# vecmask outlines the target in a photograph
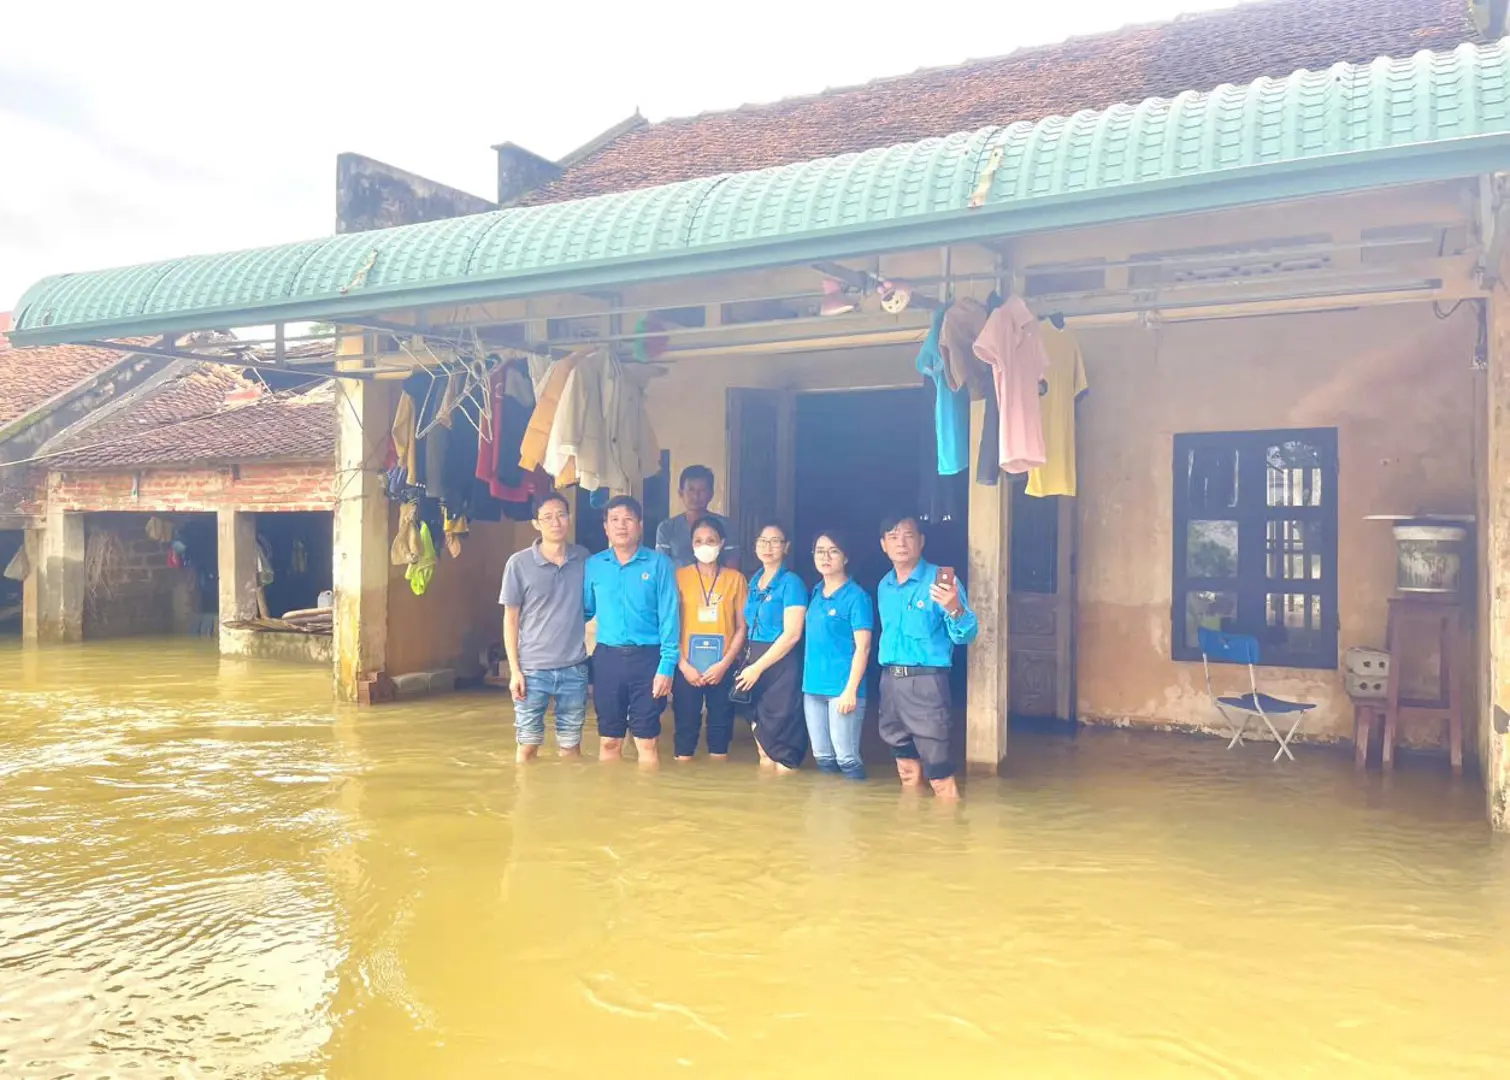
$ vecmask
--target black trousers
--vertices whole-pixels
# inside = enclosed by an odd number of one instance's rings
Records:
[[[680,757],[690,757],[696,753],[702,730],[704,711],[706,707],[708,751],[713,754],[728,754],[733,731],[734,707],[728,700],[733,678],[727,673],[722,681],[712,686],[692,686],[678,670],[674,679],[672,697],[675,754]]]
[[[883,668],[880,689],[879,732],[895,757],[901,759],[921,759],[925,777],[930,780],[940,780],[954,775],[955,770],[950,755],[951,692],[948,672],[926,673],[897,678]]]
[[[805,716],[801,703],[801,670],[796,648],[764,672],[754,688],[752,698],[752,722],[756,739],[769,758],[793,770],[800,767],[807,753],[808,739]],[[750,661],[757,660],[770,648],[772,643],[757,642],[750,645]]]
[[[636,739],[657,739],[661,730],[660,717],[665,705],[664,699],[653,697],[653,683],[660,661],[660,649],[656,646],[638,646],[618,647],[599,645],[593,655],[593,693],[600,737],[608,739],[621,739],[630,731]]]

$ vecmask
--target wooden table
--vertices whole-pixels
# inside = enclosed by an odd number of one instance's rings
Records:
[[[1390,654],[1389,695],[1384,707],[1385,726],[1382,762],[1385,769],[1392,768],[1399,716],[1401,709],[1446,710],[1448,717],[1450,758],[1453,775],[1461,775],[1463,766],[1462,700],[1459,651],[1462,611],[1457,597],[1432,594],[1404,594],[1390,599],[1386,646]],[[1437,697],[1429,699],[1403,698],[1401,687],[1405,656],[1409,655],[1412,631],[1419,629],[1434,633],[1440,659]]]

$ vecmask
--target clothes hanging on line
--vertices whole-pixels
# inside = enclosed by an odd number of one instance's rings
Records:
[[[419,555],[410,565],[404,574],[415,596],[422,596],[427,590],[434,576],[436,560],[436,551],[431,531],[428,522],[421,522],[419,529]]]
[[[1026,494],[1034,497],[1075,496],[1077,492],[1076,433],[1076,402],[1088,389],[1082,352],[1074,333],[1040,322],[1039,331],[1049,361],[1045,377],[1046,389],[1040,400],[1045,457],[1044,466],[1030,470]]]
[[[396,466],[404,470],[400,479],[403,483],[416,484],[420,482],[415,434],[416,428],[416,408],[414,399],[405,391],[400,393],[391,428],[392,447]]]
[[[943,362],[946,381],[952,391],[966,390],[971,398],[978,400],[989,399],[992,392],[990,368],[978,358],[974,351],[974,344],[985,326],[989,315],[1001,301],[993,295],[994,304],[967,297],[956,301],[946,310],[941,324],[938,348]]]
[[[543,376],[536,383],[536,403],[520,446],[519,464],[522,469],[532,470],[542,465],[567,380],[576,367],[584,352],[580,350],[550,364]]]
[[[418,559],[420,550],[418,512],[418,504],[413,500],[401,504],[399,508],[398,527],[390,547],[390,564],[396,566],[409,566]]]
[[[963,520],[967,513],[968,489],[968,475],[964,470],[948,475],[941,474],[939,452],[934,440],[925,438],[918,441],[922,457],[919,463],[920,485],[917,507],[922,519],[930,528],[957,520]],[[953,396],[954,392],[948,390],[947,384],[925,380],[921,406],[924,426],[933,424],[938,414],[936,400],[939,395]],[[966,441],[963,449],[969,449]]]
[[[977,356],[991,366],[999,416],[999,457],[1001,470],[1011,474],[1024,473],[1045,463],[1039,383],[1046,373],[1048,361],[1036,319],[1021,298],[1013,296],[991,314],[974,347]]]
[[[951,476],[968,469],[969,443],[969,391],[950,387],[948,380],[946,365],[940,350],[940,338],[943,324],[947,316],[947,308],[935,313],[931,329],[916,358],[916,369],[933,385],[931,425],[935,432],[936,458],[936,475]]]
[[[660,450],[645,412],[643,371],[629,371],[608,350],[596,349],[583,356],[567,376],[546,447],[543,465],[561,487],[574,482],[589,493],[604,488],[615,494],[628,494],[635,483],[659,471]]]
[[[479,440],[475,461],[475,477],[485,481],[492,496],[506,502],[523,501],[518,494],[526,473],[519,466],[520,447],[536,404],[528,366],[522,359],[516,358],[508,361],[494,371],[489,386],[492,425]]]
[[[984,404],[984,416],[981,439],[976,464],[976,483],[985,486],[997,486],[1001,473],[999,458],[1000,415],[995,389],[988,378],[986,391],[983,396]],[[993,291],[984,305],[988,318],[1003,302],[999,294]],[[973,356],[974,342],[970,345]],[[988,372],[990,367],[982,365]]]

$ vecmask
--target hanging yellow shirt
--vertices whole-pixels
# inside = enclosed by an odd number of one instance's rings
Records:
[[[1046,464],[1030,471],[1026,494],[1036,497],[1076,495],[1075,400],[1088,389],[1081,350],[1073,333],[1055,328],[1048,321],[1040,324],[1040,335],[1049,361],[1045,378],[1048,389],[1040,401]]]

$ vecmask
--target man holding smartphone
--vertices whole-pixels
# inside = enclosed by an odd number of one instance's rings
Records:
[[[952,569],[936,567],[923,559],[924,530],[916,515],[906,514],[888,518],[881,523],[881,547],[894,566],[877,587],[877,602],[881,623],[878,657],[882,670],[879,718],[880,735],[892,749],[903,788],[921,788],[925,779],[939,798],[957,800],[959,792],[950,750],[951,702],[949,679],[955,645],[970,645],[977,636],[978,622]]]

